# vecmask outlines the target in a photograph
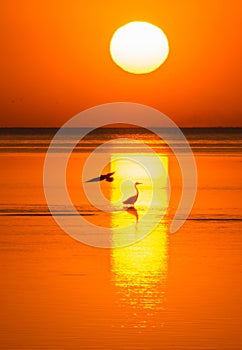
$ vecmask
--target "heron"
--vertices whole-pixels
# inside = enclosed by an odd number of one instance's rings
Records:
[[[114,179],[113,176],[115,172],[112,172],[105,174],[95,178],[93,178],[85,182],[96,182],[106,180],[108,182],[113,182]]]
[[[123,204],[127,205],[131,205],[129,206],[133,207],[134,203],[137,201],[139,194],[137,186],[143,183],[138,182],[135,182],[134,187],[135,185],[136,194],[130,197],[124,201],[123,200]]]

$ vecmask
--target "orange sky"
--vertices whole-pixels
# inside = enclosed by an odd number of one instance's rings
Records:
[[[222,1],[207,0],[189,1],[146,1],[114,0],[98,1],[67,1],[59,0],[47,1],[12,0],[0,2],[1,64],[1,119],[0,126],[24,126],[47,127],[60,126],[71,117],[84,109],[103,103],[118,101],[128,101],[146,104],[156,108],[170,117],[180,126],[242,126],[241,77],[241,25],[240,20],[241,4],[240,0]],[[161,27],[166,34],[170,44],[170,53],[166,62],[155,72],[145,75],[134,75],[123,71],[113,63],[109,51],[109,43],[113,33],[119,27],[129,21],[147,21]]]

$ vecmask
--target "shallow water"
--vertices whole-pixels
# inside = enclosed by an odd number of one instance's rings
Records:
[[[2,305],[1,310],[0,345],[3,350],[24,349],[128,349],[132,350],[173,349],[235,350],[242,348],[241,324],[242,320],[242,296],[241,289],[242,267],[242,202],[241,157],[242,134],[237,131],[185,131],[195,153],[198,171],[198,192],[191,215],[177,233],[169,234],[169,228],[181,194],[181,178],[175,158],[163,143],[147,134],[129,130],[129,137],[134,137],[156,147],[162,159],[167,159],[171,186],[171,197],[169,202],[165,184],[160,193],[163,204],[167,202],[168,209],[157,228],[140,242],[123,248],[102,249],[88,246],[73,239],[59,227],[50,213],[46,204],[43,187],[43,169],[45,153],[54,131],[6,131],[2,132],[1,151],[1,192],[0,225],[1,278],[0,285]],[[85,141],[87,146],[79,145],[70,160],[67,176],[70,195],[79,213],[90,222],[113,228],[131,223],[135,229],[130,235],[145,232],[156,215],[160,214],[156,206],[144,224],[140,221],[146,209],[150,188],[148,182],[140,187],[140,200],[137,204],[137,217],[130,212],[103,213],[88,202],[80,188],[80,177],[82,166],[93,147],[103,141],[117,136],[117,130],[109,130]],[[108,187],[104,184],[102,190],[109,199],[116,198],[119,185],[115,182]],[[55,214],[72,218],[70,213],[57,202]]]

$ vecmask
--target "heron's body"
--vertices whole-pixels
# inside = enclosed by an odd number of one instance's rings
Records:
[[[138,185],[142,183],[136,182],[135,185],[136,194],[130,197],[124,201],[123,200],[123,204],[128,205],[132,205],[130,206],[135,205],[133,204],[137,201],[139,194],[137,186]]]

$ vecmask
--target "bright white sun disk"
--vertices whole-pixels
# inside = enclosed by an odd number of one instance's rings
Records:
[[[142,74],[151,72],[157,69],[167,58],[169,51],[169,46],[167,38],[163,31],[158,27],[146,22],[131,22],[119,28],[114,34],[111,40],[110,47],[110,52],[113,59],[116,64],[126,71],[137,74]]]

